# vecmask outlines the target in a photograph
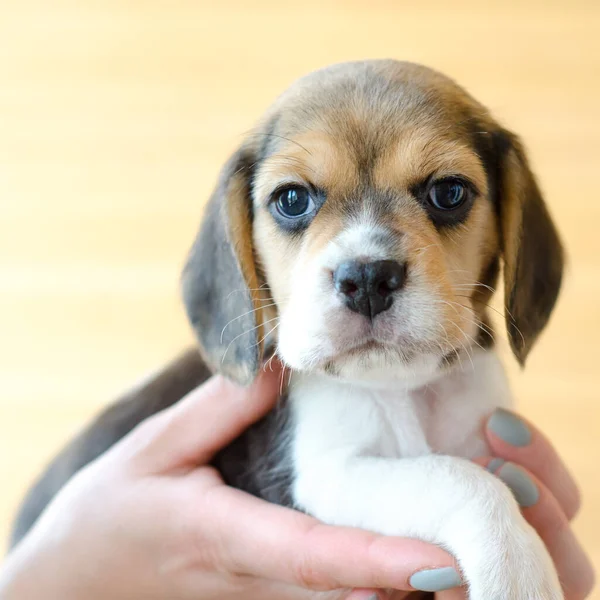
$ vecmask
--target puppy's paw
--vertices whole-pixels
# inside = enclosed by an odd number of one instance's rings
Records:
[[[523,519],[518,525],[506,528],[508,535],[489,540],[481,548],[483,559],[474,564],[464,566],[466,578],[469,584],[469,600],[565,600],[555,568],[546,548],[537,534]]]

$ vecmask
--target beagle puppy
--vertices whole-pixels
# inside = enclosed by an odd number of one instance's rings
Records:
[[[219,454],[215,462],[227,482],[273,502],[295,507],[331,524],[359,527],[390,535],[414,537],[443,546],[456,557],[472,600],[557,600],[563,597],[557,575],[544,544],[522,516],[507,486],[468,459],[488,453],[481,421],[498,407],[510,407],[512,400],[504,371],[495,351],[489,308],[502,265],[508,339],[518,361],[523,364],[557,301],[563,270],[563,249],[519,140],[491,117],[487,110],[447,77],[417,64],[384,60],[335,65],[303,77],[282,94],[223,168],[183,274],[183,298],[207,367],[245,385],[276,355],[291,369],[289,386],[277,409]]]

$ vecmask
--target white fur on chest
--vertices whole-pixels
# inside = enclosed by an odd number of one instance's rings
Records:
[[[496,354],[490,351],[477,353],[473,358],[473,368],[458,370],[424,386],[411,389],[401,382],[377,386],[346,383],[323,376],[294,375],[290,395],[295,424],[294,439],[294,455],[296,466],[302,468],[311,460],[321,460],[327,452],[339,453],[344,452],[399,458],[425,455],[433,452],[472,458],[486,453],[487,449],[483,434],[483,420],[498,407],[508,408],[512,404],[510,392],[503,368]]]

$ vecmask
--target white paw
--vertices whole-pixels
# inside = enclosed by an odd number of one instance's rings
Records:
[[[553,562],[544,544],[535,531],[525,520],[516,506],[505,498],[491,510],[483,527],[474,526],[472,531],[479,531],[480,535],[477,539],[471,538],[470,547],[463,543],[456,544],[456,556],[468,584],[470,600],[563,600],[564,596],[560,584]]]

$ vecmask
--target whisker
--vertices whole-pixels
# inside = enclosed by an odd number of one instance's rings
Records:
[[[421,252],[426,250],[432,247],[438,247],[441,245],[437,243],[433,243],[426,246],[420,248],[416,248],[415,251],[417,252]]]
[[[461,332],[465,337],[466,338],[470,340],[482,350],[484,350],[483,346],[475,339],[464,331],[464,330],[457,325],[457,326]]]
[[[299,158],[293,156],[281,155],[276,154],[269,157],[264,160],[263,164],[272,164],[276,165],[281,164],[299,167],[306,169],[316,174],[316,170],[311,167],[304,161]]]
[[[220,342],[222,345],[224,334],[226,329],[229,325],[243,317],[251,314],[261,309],[277,305],[275,303],[264,306],[257,307],[232,319],[223,327],[220,338]]]
[[[249,288],[245,287],[232,290],[227,296],[226,299],[228,299],[231,295],[235,293],[258,291],[265,291],[268,287],[267,283],[263,284],[258,288]]]
[[[285,136],[273,133],[261,132],[254,132],[249,135],[256,136],[260,136],[271,137],[287,141],[296,145],[306,152],[312,156],[311,152],[306,148],[298,142]]]
[[[273,367],[272,362],[276,355],[276,353],[273,353],[272,355],[266,363],[264,364],[263,369],[266,373],[267,366],[269,368],[272,373],[273,371]]]
[[[445,335],[446,340],[450,348],[454,348],[453,344],[450,342],[449,335],[446,329],[443,324],[439,324],[440,327],[443,331]],[[461,356],[459,351],[456,351],[456,355],[460,365],[461,369],[461,371],[464,371],[464,365],[463,365]]]
[[[485,352],[485,348],[474,338],[462,329],[462,327],[457,323],[453,321],[452,323],[461,333],[466,340],[477,346]],[[493,331],[486,325],[475,318],[470,318],[469,323],[476,326],[482,331],[491,337],[493,337]],[[473,308],[459,303],[440,300],[438,298],[437,302],[452,306],[457,313],[455,306],[468,310],[472,315],[474,317],[475,313]],[[473,365],[472,357],[465,343],[459,340],[459,342],[469,358],[472,365]],[[446,335],[446,339],[449,345],[452,346],[449,340],[449,337],[443,325],[440,325],[443,329]],[[460,355],[458,354],[458,358],[460,359]]]
[[[266,334],[255,344],[254,344],[250,347],[258,346],[272,333],[273,333],[280,323],[276,323],[274,327]],[[280,317],[275,317],[275,318],[265,322],[264,324],[270,323],[271,322],[279,318]]]
[[[279,396],[282,396],[283,394],[284,381],[285,373],[286,369],[284,368],[281,373],[280,383],[279,390]],[[289,386],[289,381],[288,384]]]
[[[524,337],[521,331],[518,327],[514,318],[507,307],[503,306],[506,313],[510,319],[512,325],[517,331],[520,335],[524,343],[525,343]],[[495,312],[499,315],[504,318],[506,316],[494,307],[487,303],[482,303],[485,307]],[[456,295],[458,297],[469,298],[471,297],[466,296]]]
[[[475,370],[474,365],[471,354],[470,354],[466,345],[460,340],[458,340],[468,357],[472,367],[473,372]],[[464,334],[464,331],[455,322],[455,326]]]
[[[260,328],[263,324],[262,322],[254,327],[246,331],[244,331],[233,338],[228,345],[225,351],[221,360],[222,365],[224,361],[227,353],[233,343],[239,338],[244,335],[250,334],[253,331]],[[270,321],[267,321],[267,323],[273,320],[275,319],[271,319]],[[276,317],[274,318],[278,318],[280,317]]]
[[[471,272],[467,270],[463,269],[450,269],[452,270],[448,270],[447,273],[457,273],[459,272],[464,273],[471,274]]]
[[[464,308],[464,306],[458,303],[443,300],[439,299],[437,302],[445,304],[449,306],[455,311],[458,316],[460,316],[460,314],[458,310],[456,309],[454,305],[456,305],[460,306]]]
[[[453,288],[458,289],[463,288],[467,288],[482,287],[488,290],[493,293],[496,293],[496,289],[486,284],[479,282],[474,282],[476,283],[468,284],[458,284],[453,286]]]

